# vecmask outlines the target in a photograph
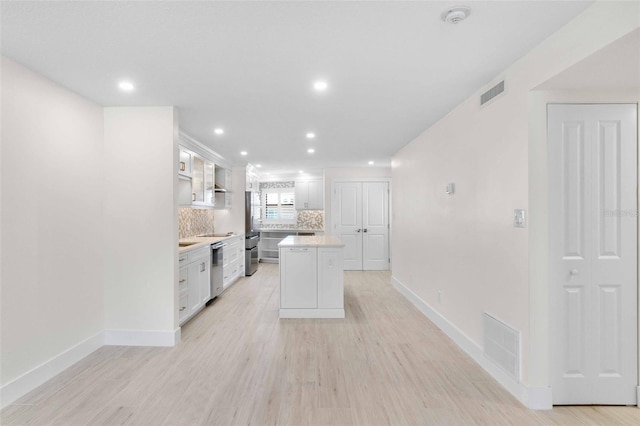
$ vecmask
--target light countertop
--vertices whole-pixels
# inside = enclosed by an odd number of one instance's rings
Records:
[[[196,243],[191,245],[183,247],[179,247],[179,254],[204,247],[216,242],[227,240],[231,238],[237,237],[245,234],[240,234],[223,237],[192,237],[184,238],[179,240],[180,243]]]
[[[278,248],[308,247],[344,247],[345,245],[338,237],[334,236],[288,236],[279,243]]]
[[[271,229],[265,228],[261,229],[257,229],[257,231],[262,232],[310,232],[324,232],[324,229],[313,229],[293,228],[289,229],[281,228],[273,228]]]

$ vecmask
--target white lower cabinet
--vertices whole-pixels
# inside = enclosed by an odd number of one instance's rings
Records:
[[[317,308],[318,297],[317,296],[317,248],[304,247],[302,248],[285,248],[281,249],[280,269],[281,287],[281,308],[293,308],[297,309],[306,308]]]
[[[226,245],[223,252],[223,288],[225,289],[235,282],[239,277],[244,276],[244,234],[226,239]]]
[[[181,325],[193,316],[204,307],[206,302],[210,299],[210,281],[211,251],[209,246],[181,255],[180,263],[178,289],[178,305],[179,323]]]
[[[280,247],[280,318],[344,318],[344,256],[342,247]]]
[[[189,313],[189,302],[188,297],[189,293],[188,284],[188,267],[181,267],[179,271],[178,297],[179,299],[178,309],[179,317],[179,322],[182,323],[187,317]]]

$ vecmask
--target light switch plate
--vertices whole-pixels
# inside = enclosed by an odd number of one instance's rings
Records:
[[[523,209],[515,209],[514,212],[514,227],[521,228],[525,228],[526,226],[526,219],[525,210]]]
[[[453,183],[448,183],[446,186],[445,190],[446,194],[451,195],[453,195],[455,191],[455,184]]]

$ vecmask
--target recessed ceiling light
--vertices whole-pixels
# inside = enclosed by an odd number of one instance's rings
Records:
[[[312,154],[313,153],[316,151],[312,148],[309,148],[307,151],[307,152]]]
[[[463,6],[459,6],[453,8],[446,11],[441,14],[441,19],[445,22],[451,24],[457,24],[466,19],[471,13],[469,8]]]
[[[215,127],[214,132],[216,135],[220,135],[224,134],[224,129],[220,128],[216,128]]]
[[[243,156],[246,156],[248,154],[247,151],[242,151],[239,153]]]
[[[299,174],[300,172],[301,174],[305,172],[303,170],[299,170]]]
[[[369,161],[368,163],[369,165],[373,165],[374,163],[374,161]]]
[[[314,81],[313,87],[315,91],[322,92],[328,89],[328,83],[325,81],[320,80],[315,82]]]
[[[306,134],[306,138],[311,139],[313,139],[317,136],[314,133],[310,132]]]
[[[261,168],[263,166],[260,164],[256,164],[257,169],[258,168]]]
[[[132,82],[128,81],[120,81],[118,85],[119,89],[126,92],[130,92],[134,90],[134,86]]]

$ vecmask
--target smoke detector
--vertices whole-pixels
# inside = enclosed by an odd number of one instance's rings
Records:
[[[441,19],[445,22],[451,24],[457,24],[462,21],[466,19],[470,14],[470,9],[466,7],[462,6],[457,6],[459,7],[454,7],[446,11],[441,14]]]

